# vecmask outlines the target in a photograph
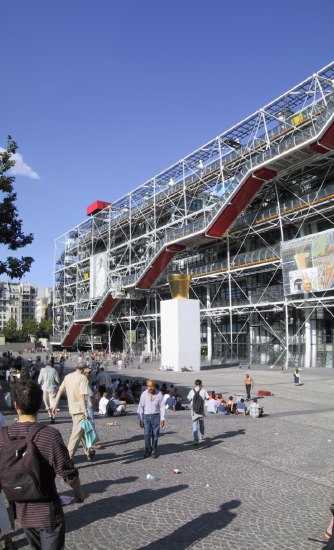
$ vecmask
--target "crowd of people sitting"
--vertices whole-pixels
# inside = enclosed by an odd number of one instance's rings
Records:
[[[251,400],[250,398],[236,397],[231,395],[227,398],[224,398],[222,393],[217,393],[214,391],[208,391],[209,399],[207,402],[207,412],[210,414],[218,414],[227,415],[231,414],[238,415],[248,415],[254,418],[258,418],[263,416],[263,407],[259,405],[258,400],[256,397]]]
[[[80,359],[86,365],[85,372],[90,384],[91,390],[89,407],[93,414],[100,416],[116,416],[125,415],[127,411],[127,405],[138,403],[141,393],[145,388],[142,380],[123,380],[119,377],[114,377],[105,371],[103,364],[103,357],[95,353],[88,355],[81,355]],[[33,359],[24,359],[22,354],[14,355],[7,351],[0,358],[0,367],[8,385],[17,380],[30,379],[37,382],[41,368],[47,363],[56,368],[59,376],[59,381],[63,380],[65,363],[68,358],[65,353],[56,353],[50,356],[46,356],[43,362],[40,355],[36,355]],[[207,414],[234,415],[248,415],[254,418],[263,417],[263,408],[258,402],[257,398],[251,399],[246,379],[246,398],[239,396],[231,396],[226,397],[221,393],[217,393],[213,390],[208,392],[210,398],[206,403]],[[174,386],[162,383],[159,389],[163,395],[166,410],[175,411],[184,410],[188,406],[183,404],[183,399]]]
[[[90,381],[94,394],[95,408],[100,416],[118,416],[126,414],[127,405],[138,403],[141,393],[146,389],[145,381],[137,380],[132,381],[126,380],[122,380],[119,378],[108,378],[105,373],[103,366],[96,372],[90,371]],[[169,388],[164,382],[159,388],[159,384],[157,388],[163,395],[164,403],[166,410],[176,411],[185,409],[181,395],[178,394],[176,388],[171,384]]]

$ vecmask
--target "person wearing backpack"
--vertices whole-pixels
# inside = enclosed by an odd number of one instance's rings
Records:
[[[204,422],[205,410],[204,405],[206,400],[209,400],[209,396],[206,390],[202,386],[202,380],[197,379],[192,390],[189,393],[187,398],[190,403],[191,401],[192,428],[194,441],[196,445],[197,444],[204,440]]]
[[[73,488],[76,501],[81,502],[85,499],[81,489],[79,475],[70,458],[60,432],[48,425],[37,423],[37,414],[42,404],[43,394],[39,385],[32,381],[18,381],[13,388],[13,399],[15,408],[18,415],[18,422],[0,430],[0,488],[4,493],[10,503],[19,527],[23,529],[31,548],[35,550],[63,550],[65,546],[65,525],[62,507],[55,483],[55,476],[62,477],[67,484]]]

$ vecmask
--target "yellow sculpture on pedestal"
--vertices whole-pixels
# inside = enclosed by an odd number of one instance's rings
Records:
[[[192,278],[191,275],[176,273],[169,275],[168,279],[172,298],[179,298],[188,299],[189,295],[190,283]]]

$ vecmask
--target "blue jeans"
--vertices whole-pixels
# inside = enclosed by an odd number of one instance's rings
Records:
[[[55,527],[51,528],[24,528],[24,532],[29,543],[31,548],[35,550],[63,550],[65,547],[65,524],[64,519],[61,519],[59,523]]]
[[[145,449],[145,453],[150,454],[157,452],[158,440],[160,432],[160,414],[155,414],[149,415],[147,414],[143,416],[144,428]]]
[[[195,420],[194,419],[192,424],[193,436],[195,441],[199,441],[203,439],[204,435],[204,418],[202,417]]]

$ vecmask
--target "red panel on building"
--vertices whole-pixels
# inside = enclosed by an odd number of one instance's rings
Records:
[[[92,319],[92,322],[104,322],[107,317],[112,311],[116,306],[118,304],[119,300],[115,299],[111,294],[108,294],[108,295],[102,304],[100,308],[98,308],[94,315]]]
[[[317,152],[315,153],[325,154],[328,152],[328,148],[323,146],[320,143],[316,142],[318,143],[311,144],[310,147],[311,150]]]
[[[318,143],[329,149],[334,149],[334,124],[331,124],[324,133],[322,137],[319,139]]]
[[[276,171],[269,168],[263,167],[255,171],[253,175],[257,178],[266,181],[268,181],[274,178],[277,174],[277,172]]]
[[[245,206],[249,204],[251,200],[263,185],[263,180],[258,179],[252,176],[248,177],[242,187],[233,198],[232,201],[222,212],[207,231],[207,236],[220,238],[227,230],[245,207]]]
[[[70,329],[65,338],[62,345],[65,347],[72,347],[80,333],[84,325],[83,323],[74,323],[70,328]]]
[[[103,201],[97,200],[89,205],[87,208],[87,215],[90,216],[95,214],[99,212],[109,206],[111,203]]]
[[[258,170],[247,178],[241,188],[232,199],[231,203],[226,207],[220,215],[214,222],[207,232],[207,235],[211,237],[220,237],[225,233],[245,207],[249,204],[262,186],[265,181],[271,179],[276,175],[275,171],[265,168],[263,168]]]
[[[146,289],[150,288],[167,266],[176,253],[180,251],[185,249],[185,245],[179,245],[176,244],[168,246],[163,250],[150,267],[145,273],[140,281],[138,282],[137,287],[142,289]]]

